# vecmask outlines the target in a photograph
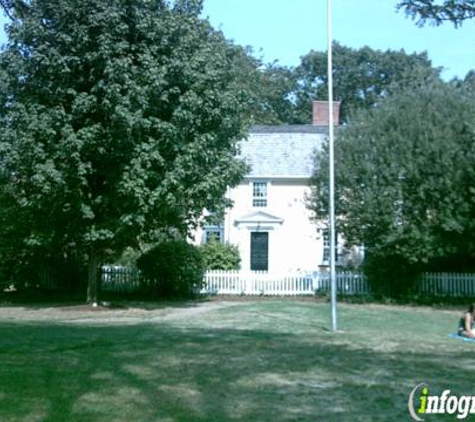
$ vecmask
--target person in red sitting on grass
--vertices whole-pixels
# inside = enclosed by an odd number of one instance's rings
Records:
[[[459,323],[458,334],[461,336],[471,338],[475,338],[474,324],[475,322],[475,305],[471,304],[468,309],[468,310],[461,318]]]

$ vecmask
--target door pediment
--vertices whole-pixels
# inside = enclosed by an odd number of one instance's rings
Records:
[[[248,226],[269,226],[273,227],[277,225],[283,225],[284,219],[266,212],[260,211],[256,211],[244,215],[236,219],[234,223],[237,226],[243,225]]]

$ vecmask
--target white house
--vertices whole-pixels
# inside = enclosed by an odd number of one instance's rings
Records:
[[[266,270],[270,272],[305,271],[315,271],[327,265],[329,256],[329,238],[325,222],[316,223],[306,206],[305,199],[310,190],[309,181],[313,171],[315,150],[321,149],[328,135],[328,107],[326,102],[314,102],[313,125],[253,126],[247,139],[241,142],[241,154],[251,168],[238,186],[228,191],[228,196],[235,204],[227,212],[223,223],[218,226],[205,226],[195,239],[200,243],[204,243],[212,236],[238,246],[241,254],[241,270]],[[335,107],[335,121],[338,122],[338,107]]]

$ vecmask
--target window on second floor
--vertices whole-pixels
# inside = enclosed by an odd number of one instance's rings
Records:
[[[253,191],[253,207],[267,207],[267,202],[268,186],[267,182],[254,182],[252,187]]]

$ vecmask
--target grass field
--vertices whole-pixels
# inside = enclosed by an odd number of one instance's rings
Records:
[[[449,389],[455,394],[475,395],[475,344],[447,338],[447,334],[454,331],[460,311],[427,308],[339,304],[339,334],[329,333],[330,310],[328,303],[306,300],[268,300],[235,302],[217,301],[168,305],[131,306],[127,309],[107,310],[78,307],[0,307],[0,421],[334,421],[410,421],[407,405],[409,393],[419,383],[426,382],[433,391]],[[427,420],[445,420],[443,415],[430,415]]]

